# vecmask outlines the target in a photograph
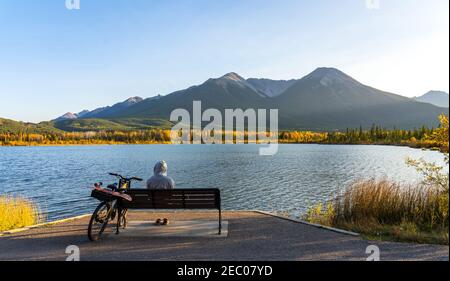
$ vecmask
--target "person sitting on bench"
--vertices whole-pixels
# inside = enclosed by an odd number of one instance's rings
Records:
[[[175,188],[175,183],[173,179],[167,176],[168,166],[167,168],[167,163],[163,160],[164,161],[159,161],[154,167],[154,174],[147,182],[147,188],[150,189],[166,189],[166,190]],[[162,219],[157,219],[156,224],[158,225],[162,224],[164,225],[168,225],[170,221],[166,218]]]

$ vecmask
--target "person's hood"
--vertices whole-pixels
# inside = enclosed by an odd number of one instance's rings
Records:
[[[165,161],[161,161],[157,163],[156,164],[154,168],[154,175],[162,175],[166,176],[167,174],[167,168],[168,170],[167,163]]]

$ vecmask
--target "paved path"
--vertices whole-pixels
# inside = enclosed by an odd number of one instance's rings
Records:
[[[88,217],[70,222],[34,229],[19,233],[0,237],[0,260],[64,260],[67,256],[64,251],[68,245],[77,245],[81,249],[81,260],[201,260],[241,261],[300,260],[363,260],[367,259],[366,248],[372,244],[378,245],[381,251],[381,260],[449,260],[449,250],[448,246],[426,245],[365,241],[361,238],[343,234],[298,223],[255,212],[224,212],[224,219],[229,222],[229,232],[227,237],[220,238],[188,237],[183,238],[169,237],[123,237],[107,238],[99,242],[93,243],[88,241],[86,233]],[[177,212],[168,214],[147,212],[134,212],[130,214],[130,220],[153,220],[160,217],[168,217],[174,220],[212,220],[217,219],[217,214],[213,212],[202,213],[192,212]]]

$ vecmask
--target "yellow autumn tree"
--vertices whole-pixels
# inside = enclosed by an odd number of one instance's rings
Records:
[[[415,168],[424,177],[423,183],[428,186],[432,186],[437,187],[445,193],[448,199],[449,187],[449,176],[445,168],[449,169],[448,168],[449,162],[449,123],[448,116],[443,114],[439,116],[440,124],[439,128],[435,130],[433,134],[427,138],[431,141],[435,142],[439,145],[441,153],[444,153],[444,160],[447,167],[440,166],[434,163],[427,162],[423,158],[419,159],[414,159],[408,158],[406,161],[408,165]]]

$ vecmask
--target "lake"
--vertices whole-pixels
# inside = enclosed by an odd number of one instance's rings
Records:
[[[43,212],[47,213],[48,221],[92,212],[98,202],[90,197],[89,187],[101,180],[105,185],[115,181],[107,172],[115,172],[128,176],[136,176],[146,179],[151,176],[154,163],[160,160],[167,160],[169,168],[169,174],[180,188],[220,188],[222,192],[222,204],[225,209],[257,209],[269,211],[286,211],[298,216],[313,204],[331,198],[336,192],[357,179],[373,177],[379,178],[384,177],[407,183],[414,183],[422,180],[414,169],[406,166],[405,161],[406,157],[421,158],[443,164],[443,155],[434,151],[425,151],[404,147],[378,146],[286,144],[280,145],[278,154],[274,156],[258,156],[258,145],[161,145],[22,147],[0,147],[0,194],[21,195],[31,198],[38,203]],[[138,183],[133,186],[139,188],[144,187],[144,183]]]

